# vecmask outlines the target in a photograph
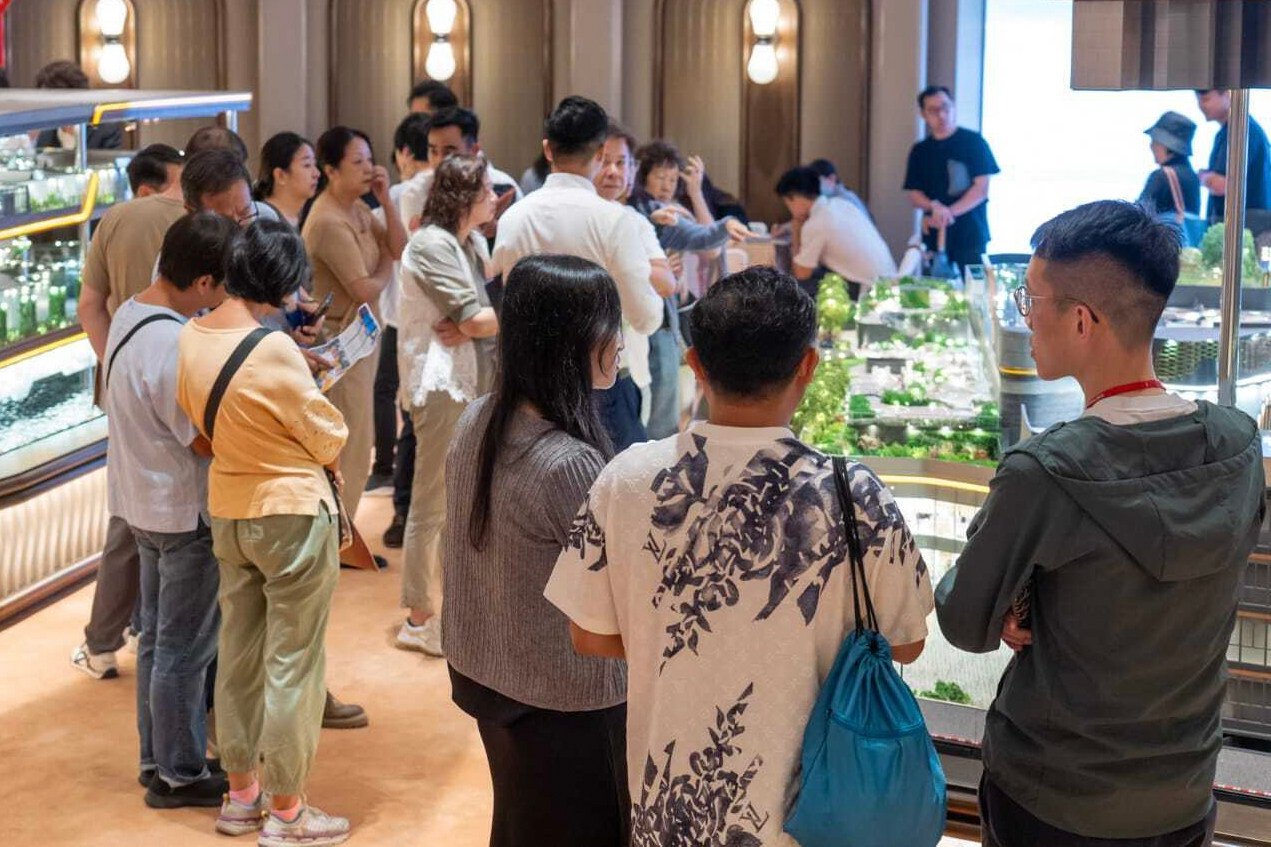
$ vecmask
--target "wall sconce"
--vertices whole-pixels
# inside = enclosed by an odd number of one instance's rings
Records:
[[[417,0],[414,12],[414,59],[413,64],[414,82],[423,77],[448,83],[464,103],[471,103],[471,85],[469,67],[470,13],[467,0]]]
[[[779,73],[775,43],[781,9],[779,0],[750,0],[748,10],[752,33],[755,38],[747,65],[747,75],[752,82],[761,85],[766,85],[775,81]]]
[[[91,78],[106,86],[125,86],[134,74],[133,46],[135,42],[135,14],[130,0],[82,0],[80,7],[80,43],[81,65]]]

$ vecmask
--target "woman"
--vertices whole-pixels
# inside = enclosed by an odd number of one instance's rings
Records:
[[[253,189],[253,198],[272,207],[282,219],[298,230],[304,207],[316,193],[320,175],[317,167],[315,150],[308,140],[293,132],[281,132],[271,137],[261,149],[259,177]]]
[[[390,200],[388,170],[374,164],[369,140],[362,132],[338,125],[322,134],[317,143],[317,162],[327,183],[312,204],[301,231],[313,266],[312,297],[321,302],[330,292],[335,296],[323,328],[323,341],[338,333],[355,319],[360,305],[367,304],[376,314],[381,293],[391,281],[394,261],[399,258],[408,239],[395,204]],[[376,351],[354,364],[326,394],[343,414],[350,432],[346,447],[344,504],[350,519],[355,518],[370,468],[374,437],[373,388],[378,358]],[[384,223],[379,223],[361,197],[370,190],[386,213]]]
[[[267,221],[252,224],[230,251],[225,284],[228,299],[211,314],[187,322],[178,341],[178,404],[210,439],[213,456],[208,478],[208,509],[212,517],[213,550],[220,564],[221,627],[216,685],[217,739],[230,787],[215,828],[231,836],[262,829],[261,843],[338,844],[348,837],[349,823],[305,804],[301,797],[316,749],[324,708],[325,633],[331,597],[338,577],[339,531],[334,494],[324,467],[333,471],[348,432],[340,413],[318,390],[296,343],[282,332],[269,332],[250,352],[228,383],[208,434],[205,415],[214,384],[238,346],[307,281],[310,271],[302,239],[286,223]],[[270,812],[263,821],[268,793]]]
[[[410,505],[405,529],[401,602],[410,611],[397,636],[397,646],[442,657],[441,629],[433,590],[441,569],[440,546],[445,513],[444,461],[454,427],[467,405],[490,389],[498,322],[486,292],[487,245],[478,228],[494,219],[497,200],[483,156],[450,155],[438,165],[422,216],[428,223],[413,236],[401,264],[402,293],[399,338],[402,392],[414,430],[416,447]]]
[[[1182,229],[1188,243],[1198,242],[1204,231],[1203,222],[1198,217],[1200,209],[1200,181],[1190,162],[1191,144],[1197,125],[1184,115],[1171,111],[1162,114],[1155,124],[1144,132],[1150,137],[1150,147],[1157,169],[1148,177],[1138,202],[1164,220]],[[1193,216],[1194,224],[1189,221],[1188,216]]]
[[[493,393],[474,402],[460,419],[446,463],[447,508],[445,533],[444,634],[455,703],[477,720],[495,788],[491,847],[525,844],[598,847],[627,845],[629,805],[625,766],[626,670],[623,661],[578,656],[571,647],[569,621],[542,596],[545,586],[583,500],[611,451],[593,399],[593,390],[610,388],[617,378],[621,314],[616,285],[601,267],[578,257],[541,255],[524,258],[509,272],[503,305],[498,377]]]

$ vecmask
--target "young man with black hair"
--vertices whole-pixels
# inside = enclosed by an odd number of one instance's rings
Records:
[[[140,739],[140,782],[148,788],[145,800],[150,807],[217,806],[228,786],[224,772],[211,773],[205,760],[208,669],[217,654],[219,577],[206,508],[207,462],[211,449],[176,403],[176,350],[178,333],[190,316],[221,303],[227,254],[239,229],[222,215],[202,211],[179,219],[165,234],[157,277],[145,290],[121,304],[112,322],[105,352],[105,402],[109,431],[107,467],[109,513],[129,526],[140,552],[140,627],[137,662],[137,723]]]
[[[181,152],[166,144],[151,144],[137,153],[128,164],[126,171],[133,196],[137,198],[164,193],[174,183],[179,182],[184,160]]]
[[[919,93],[917,100],[919,111],[929,131],[928,137],[911,147],[903,186],[912,204],[923,212],[924,239],[929,249],[937,248],[939,231],[946,230],[946,252],[950,260],[961,266],[980,263],[990,238],[987,213],[990,177],[1000,172],[989,146],[980,134],[957,126],[955,104],[950,90],[943,86],[930,86]]]
[[[848,293],[856,301],[862,290],[873,285],[878,278],[896,276],[897,267],[889,249],[866,212],[842,198],[822,195],[820,175],[810,167],[796,167],[783,174],[775,188],[791,214],[793,274],[814,298],[822,277],[828,272],[837,273],[847,281]]]
[[[451,89],[443,83],[435,80],[424,80],[414,85],[406,101],[410,112],[429,115],[442,109],[459,105],[458,99]]]
[[[796,782],[805,723],[843,640],[855,626],[844,520],[829,458],[799,441],[788,426],[818,365],[815,304],[790,276],[758,265],[723,279],[710,288],[691,313],[693,344],[687,358],[708,398],[709,419],[672,438],[635,446],[612,460],[593,484],[544,593],[569,618],[575,649],[584,654],[628,659],[628,780],[633,801],[632,844],[795,844],[781,829]],[[863,464],[850,464],[849,479],[868,581],[880,628],[900,663],[912,662],[922,651],[933,596],[926,566],[889,490]]]
[[[865,204],[857,194],[846,187],[841,181],[835,163],[822,157],[812,161],[808,166],[817,173],[820,179],[822,195],[829,197],[836,197],[853,204],[873,220],[872,216]]]
[[[1219,123],[1220,128],[1215,138],[1207,169],[1200,171],[1201,184],[1210,192],[1207,214],[1208,219],[1212,222],[1224,219],[1227,188],[1228,126],[1231,104],[1229,91],[1218,89],[1196,90],[1198,105],[1207,120]],[[1249,116],[1245,204],[1247,209],[1271,210],[1271,142],[1261,125]]]
[[[622,207],[599,196],[593,181],[600,166],[603,147],[609,131],[609,117],[599,103],[573,95],[562,100],[545,122],[544,151],[553,167],[543,186],[509,209],[500,222],[492,258],[491,272],[505,276],[523,256],[557,252],[589,259],[607,269],[617,285],[623,313],[625,346],[647,348],[647,337],[663,325],[664,302],[651,283],[652,267],[636,221]],[[641,412],[642,395],[631,375],[631,359],[624,353],[616,386],[599,393],[603,419],[617,451],[646,438]]]
[[[1169,394],[1153,373],[1152,336],[1179,273],[1177,233],[1135,204],[1102,200],[1066,212],[1039,227],[1033,238],[1034,254],[1016,301],[1030,328],[1038,375],[1045,380],[1073,376],[1085,391],[1086,413],[1015,446],[1004,455],[983,507],[970,526],[964,552],[936,589],[939,624],[951,644],[972,652],[991,652],[1003,641],[1016,651],[987,715],[980,801],[986,844],[1020,847],[1042,844],[1189,847],[1210,844],[1216,811],[1211,787],[1222,742],[1221,722],[1226,686],[1226,653],[1236,614],[1236,592],[1261,524],[1265,486],[1259,428],[1243,411]]]

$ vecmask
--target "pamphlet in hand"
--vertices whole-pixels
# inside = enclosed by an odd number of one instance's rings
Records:
[[[381,333],[381,328],[367,303],[358,307],[356,319],[338,335],[329,341],[311,348],[312,352],[333,361],[333,367],[319,374],[315,378],[320,390],[325,393],[357,362],[374,352]]]

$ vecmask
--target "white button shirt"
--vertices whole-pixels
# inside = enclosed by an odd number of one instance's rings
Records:
[[[809,218],[802,228],[800,253],[792,259],[795,264],[809,269],[822,265],[848,280],[868,287],[881,277],[893,277],[898,273],[895,261],[877,229],[864,212],[849,202],[837,197],[820,197],[813,205]]]
[[[627,352],[625,363],[637,385],[649,385],[646,338],[661,327],[664,314],[663,300],[652,287],[649,254],[637,220],[620,205],[600,198],[590,180],[573,174],[553,173],[546,178],[543,187],[513,205],[500,218],[492,260],[492,273],[505,275],[524,256],[548,253],[558,253],[582,257],[603,266],[611,275],[617,286],[624,322]]]

